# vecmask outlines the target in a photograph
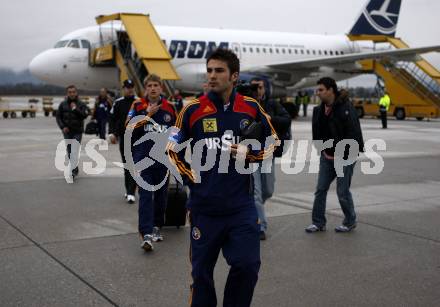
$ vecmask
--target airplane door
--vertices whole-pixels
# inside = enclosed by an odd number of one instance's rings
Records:
[[[239,43],[232,43],[231,46],[231,48],[240,60],[241,60],[241,47]]]
[[[360,52],[360,48],[359,47],[356,43],[357,42],[351,41],[347,41],[347,44],[349,48],[350,52],[351,53],[355,53]]]

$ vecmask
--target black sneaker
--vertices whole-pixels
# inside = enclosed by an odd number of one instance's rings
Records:
[[[335,229],[336,232],[343,233],[351,232],[351,231],[357,227],[356,223],[354,224],[349,226],[343,225],[337,226]]]
[[[312,224],[305,228],[305,230],[308,234],[309,233],[321,232],[326,231],[326,227],[324,226],[318,226],[314,224]]]
[[[260,240],[266,240],[266,235],[265,231],[260,231],[260,235],[259,236]]]

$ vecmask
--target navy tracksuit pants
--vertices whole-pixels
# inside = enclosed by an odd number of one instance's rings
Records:
[[[168,180],[160,189],[153,191],[144,190],[140,185],[139,188],[139,210],[138,208],[139,220],[138,229],[140,234],[143,236],[146,234],[151,234],[154,226],[161,227],[164,225],[164,217],[167,204],[168,190]],[[142,179],[150,185],[157,185],[162,182],[167,174],[167,170],[164,166],[159,168],[149,168],[142,171],[141,174]]]
[[[214,268],[221,250],[230,268],[224,292],[223,307],[246,307],[250,306],[255,286],[257,282],[260,265],[260,248],[258,216],[254,205],[235,214],[223,216],[212,216],[190,213],[191,229],[191,248],[190,253],[192,268],[193,283],[191,287],[191,307],[213,307],[217,305],[213,276]]]
[[[102,120],[97,120],[98,129],[98,133],[100,138],[101,139],[105,140],[106,138],[106,131],[107,119],[100,119]]]

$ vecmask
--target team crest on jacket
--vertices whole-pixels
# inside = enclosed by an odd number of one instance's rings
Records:
[[[240,129],[242,130],[246,128],[248,125],[249,127],[250,121],[247,119],[242,119],[240,122]]]
[[[203,119],[203,129],[205,133],[210,132],[217,132],[217,122],[215,118],[207,118]]]
[[[172,118],[171,115],[167,114],[165,114],[163,118],[165,122],[170,122]]]
[[[193,227],[192,232],[192,236],[194,240],[199,240],[201,238],[201,234],[200,230],[196,227]]]

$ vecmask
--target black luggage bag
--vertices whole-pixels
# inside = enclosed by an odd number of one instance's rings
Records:
[[[184,186],[177,182],[169,183],[168,193],[168,197],[167,206],[165,214],[165,222],[164,226],[174,226],[180,229],[180,226],[184,226],[186,222],[186,218],[187,210],[186,211],[187,194]]]
[[[98,133],[98,126],[97,122],[92,120],[86,124],[85,130],[85,134],[93,135],[93,134],[97,135]]]

